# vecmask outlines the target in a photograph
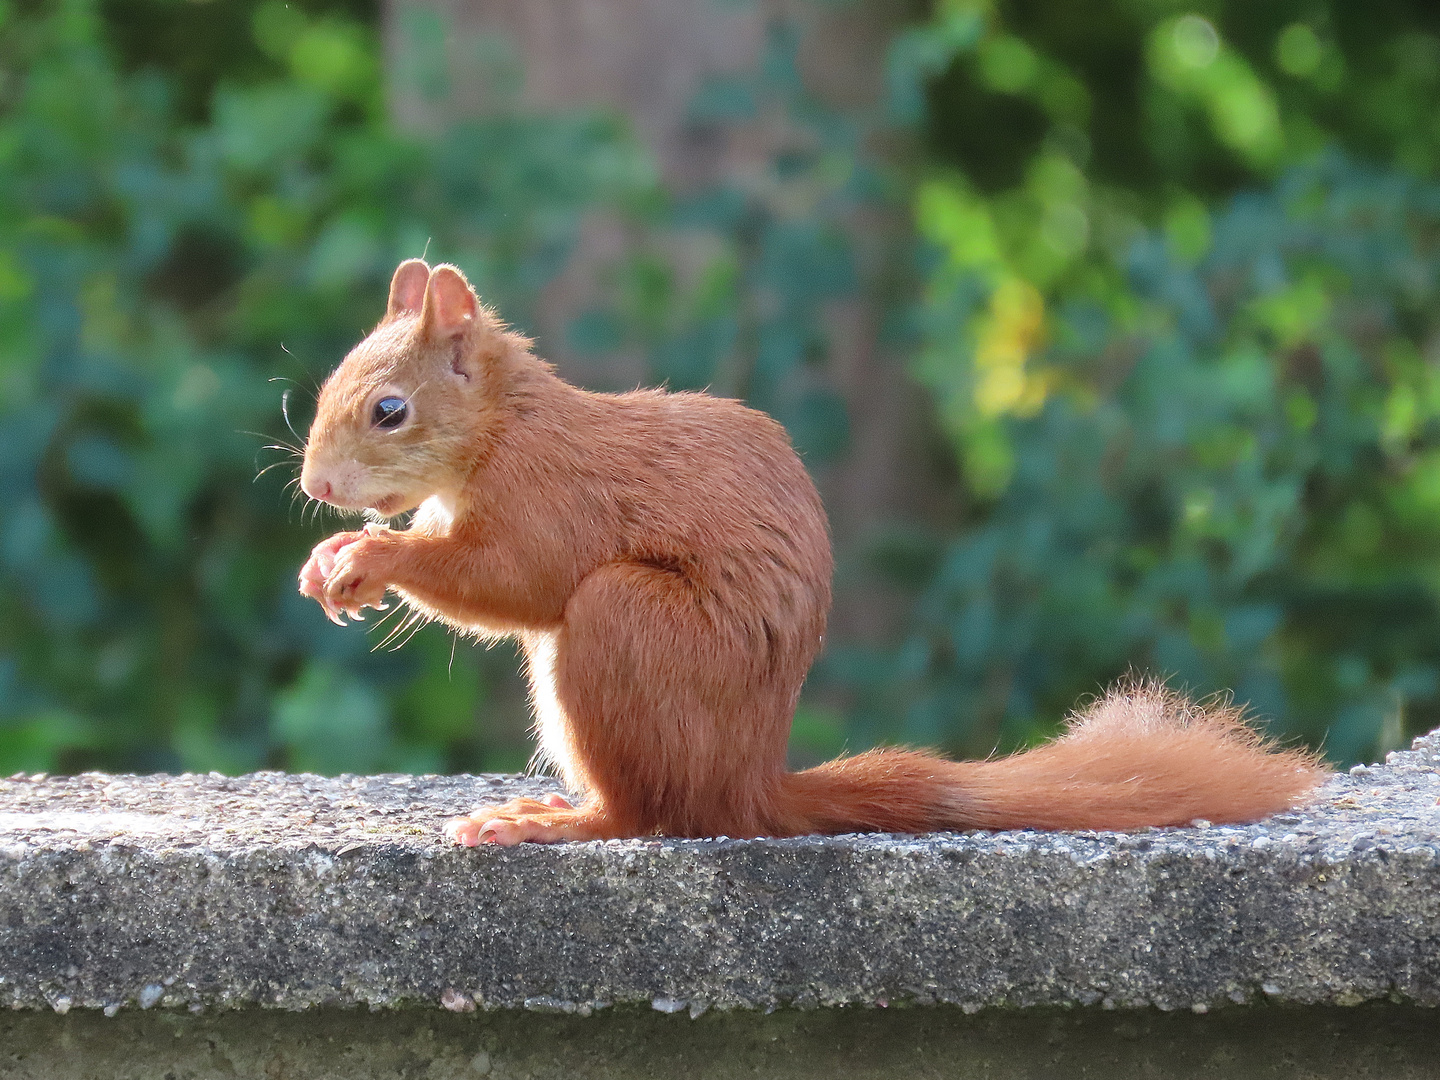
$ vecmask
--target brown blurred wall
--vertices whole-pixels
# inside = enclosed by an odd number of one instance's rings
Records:
[[[771,116],[725,124],[689,120],[689,106],[706,79],[754,69],[772,22],[784,19],[799,29],[799,62],[806,89],[826,104],[864,118],[879,118],[886,46],[897,29],[919,13],[913,0],[518,0],[385,0],[386,55],[393,71],[413,62],[403,30],[407,14],[429,8],[446,29],[445,56],[449,90],[442,99],[426,99],[411,78],[391,78],[393,114],[406,127],[438,129],[449,121],[495,108],[497,95],[517,95],[522,108],[610,107],[626,115],[655,160],[662,182],[677,195],[701,190],[721,180],[766,198],[773,155],[792,134]],[[904,373],[905,358],[879,343],[881,313],[908,291],[908,215],[904,206],[854,212],[843,225],[851,239],[861,280],[858,295],[826,311],[831,344],[827,376],[846,401],[851,421],[850,452],[818,476],[842,561],[832,636],[869,639],[886,636],[899,611],[884,591],[865,587],[851,571],[866,540],[895,521],[933,516],[941,489],[927,468],[927,407]],[[623,223],[597,215],[587,223],[568,267],[536,304],[538,349],[570,378],[594,388],[619,389],[644,381],[640,357],[608,359],[604,370],[566,349],[563,327],[594,298],[599,270],[622,255],[631,239]],[[501,40],[519,62],[518,85],[507,89],[475,55]],[[905,135],[876,127],[872,147],[902,173],[912,150]],[[703,265],[708,238],[694,232],[675,239],[668,255],[677,264]]]

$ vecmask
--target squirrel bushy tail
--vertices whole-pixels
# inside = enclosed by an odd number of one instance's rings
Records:
[[[1185,824],[1200,818],[1216,823],[1252,821],[1291,807],[1318,785],[1326,770],[1315,754],[1270,746],[1244,722],[1243,711],[1226,703],[1197,704],[1157,683],[1123,684],[1072,718],[1066,731],[1052,742],[1005,758],[956,762],[918,751],[877,749],[785,776],[779,803],[795,833],[869,831],[910,833],[970,829],[1117,830]]]

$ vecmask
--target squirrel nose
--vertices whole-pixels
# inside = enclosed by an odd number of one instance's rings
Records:
[[[308,477],[302,484],[303,489],[308,496],[319,501],[326,501],[330,499],[333,493],[332,484],[327,480],[315,480]]]

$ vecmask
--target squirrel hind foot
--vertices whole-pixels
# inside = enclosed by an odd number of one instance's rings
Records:
[[[513,846],[523,842],[542,843],[599,839],[608,835],[602,815],[590,807],[574,807],[562,796],[554,794],[542,801],[528,798],[520,798],[496,807],[480,807],[467,816],[453,819],[445,823],[444,830],[458,845],[473,847],[483,844]]]

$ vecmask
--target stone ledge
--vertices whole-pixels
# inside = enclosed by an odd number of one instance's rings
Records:
[[[1075,834],[1014,833],[703,841],[644,840],[541,847],[454,849],[438,832],[440,820],[471,805],[555,789],[548,781],[498,777],[132,776],[16,777],[0,783],[0,997],[18,1009],[101,1010],[172,1008],[408,1006],[587,1014],[613,1006],[642,1003],[663,1012],[948,1002],[968,1012],[991,1006],[1085,1006],[1207,1010],[1232,1003],[1350,1004],[1373,1000],[1437,1006],[1440,991],[1440,731],[1378,765],[1333,778],[1310,809],[1251,826]]]
[[[313,1009],[298,1013],[251,1009],[195,1014],[157,1009],[105,1018],[97,1013],[0,1012],[0,1076],[8,1080],[212,1080],[223,1077],[262,1080],[744,1080],[938,1080],[1028,1080],[1077,1077],[1129,1080],[1436,1080],[1435,1011],[1415,1006],[1376,1005],[1356,1007],[1236,1007],[1201,1016],[1145,1010],[1106,1012],[1095,1009],[986,1010],[968,1017],[955,1008],[784,1010],[771,1014],[711,1011],[697,1020],[623,1005],[587,1019],[511,1011],[453,1015],[440,1010]]]

